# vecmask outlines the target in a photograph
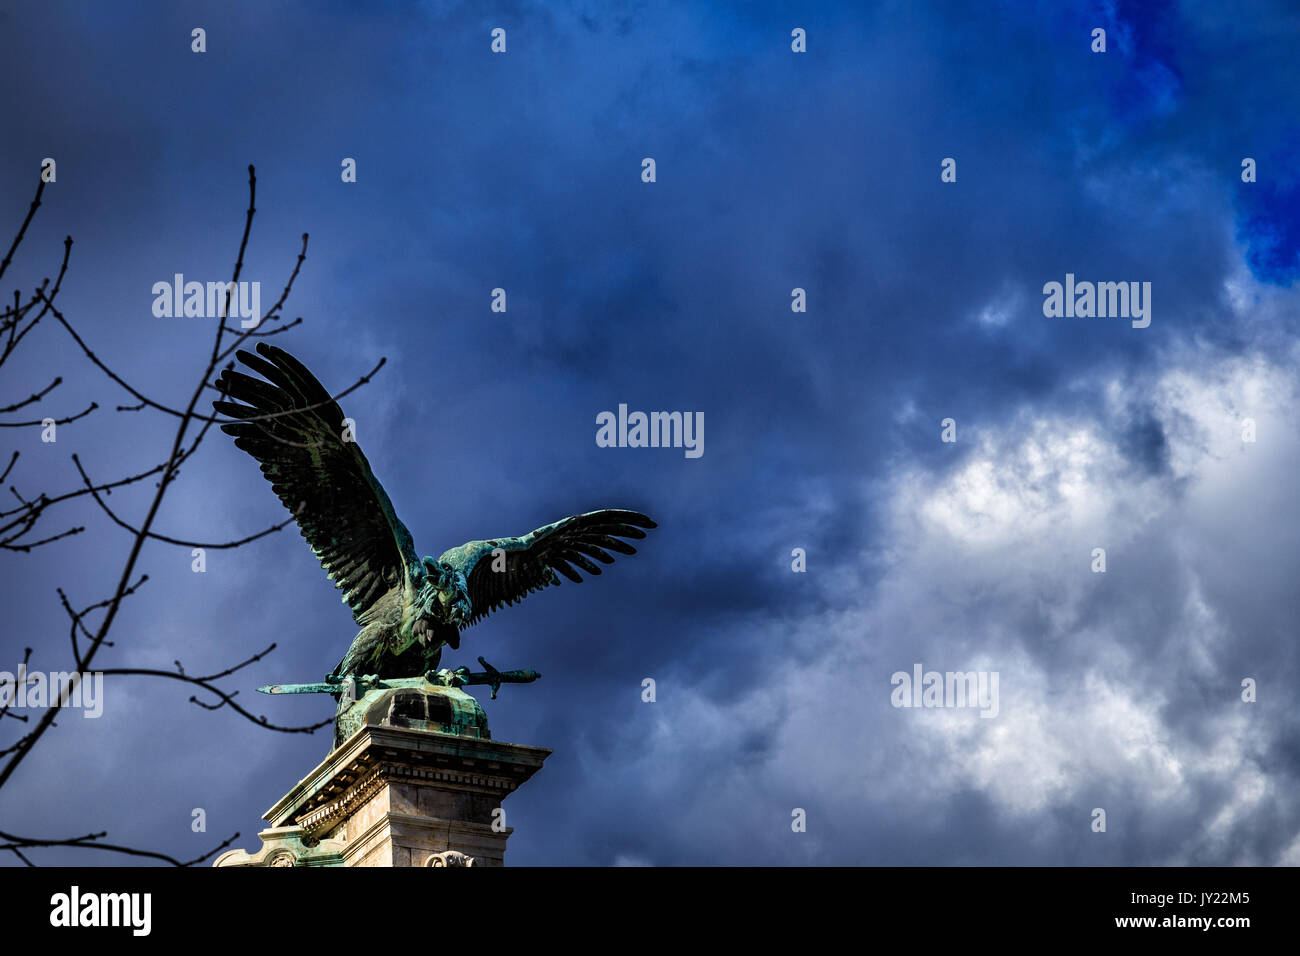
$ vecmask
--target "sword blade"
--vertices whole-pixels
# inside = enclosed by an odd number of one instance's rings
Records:
[[[334,684],[321,682],[319,683],[295,684],[285,684],[265,685],[257,688],[258,692],[271,695],[324,693],[337,694],[344,690],[344,685],[340,683]]]

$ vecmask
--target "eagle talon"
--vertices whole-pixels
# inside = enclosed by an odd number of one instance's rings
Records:
[[[436,685],[457,688],[464,685],[470,676],[470,672],[467,667],[462,666],[453,670],[444,668],[427,672],[424,676],[429,683]]]

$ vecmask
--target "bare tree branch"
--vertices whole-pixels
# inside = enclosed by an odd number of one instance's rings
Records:
[[[178,478],[181,466],[196,453],[211,426],[232,420],[200,411],[199,403],[209,391],[223,392],[212,381],[220,365],[247,340],[281,334],[303,323],[300,317],[272,328],[237,329],[222,322],[216,325],[210,353],[188,401],[179,406],[150,398],[100,358],[55,301],[66,275],[73,241],[68,236],[55,282],[45,278],[26,301],[15,291],[12,305],[0,312],[0,367],[9,359],[45,315],[53,315],[85,357],[113,383],[127,392],[137,404],[116,406],[116,411],[159,411],[177,420],[166,459],[140,472],[100,482],[92,480],[77,453],[71,457],[82,486],[57,494],[25,497],[13,483],[7,487],[19,506],[0,511],[0,550],[27,551],[85,531],[79,525],[29,541],[54,506],[88,495],[109,520],[133,537],[110,596],[77,610],[61,587],[55,590],[68,620],[71,651],[77,674],[90,673],[101,649],[115,646],[110,635],[122,603],[149,579],[137,571],[146,542],[155,541],[175,546],[227,549],[240,547],[288,526],[294,517],[252,535],[227,542],[205,543],[153,531],[164,498]],[[107,668],[94,672],[110,678],[157,677],[189,683],[215,702],[189,697],[194,704],[209,710],[229,709],[261,727],[283,733],[311,733],[332,723],[332,719],[301,727],[279,726],[237,704],[238,690],[228,691],[216,684],[267,656],[277,646],[273,644],[245,660],[209,675],[187,675],[178,660],[175,671],[149,668]],[[102,850],[184,866],[203,862],[238,838],[238,833],[205,855],[186,862],[164,853],[103,842],[105,831],[64,838],[36,838],[0,831],[0,851],[10,852],[26,866],[36,865],[25,850],[60,846]],[[69,703],[73,687],[69,682],[28,730],[0,752],[0,788],[6,784],[50,728],[57,726],[58,712]],[[105,501],[114,489],[157,478],[142,520],[128,520]],[[229,315],[233,295],[242,274],[256,208],[256,173],[249,165],[247,211],[230,284],[226,288],[224,315]],[[283,309],[305,262],[309,236],[303,233],[301,248],[279,297],[258,323],[280,322]],[[26,235],[44,194],[42,181],[0,268],[2,278]],[[30,421],[0,421],[0,427],[16,428],[74,423],[100,407],[94,401],[81,413]],[[45,388],[0,409],[2,416],[39,403],[64,382],[58,375]],[[367,383],[386,363],[382,358],[368,374],[321,406],[338,400]],[[5,716],[30,725],[28,715],[14,712],[12,699],[0,708],[0,724]],[[23,457],[15,449],[0,476],[0,483],[8,480]],[[23,660],[24,673],[32,652],[28,647]]]
[[[288,519],[242,539],[219,543],[207,543],[179,539],[153,532],[148,532],[146,537],[166,543],[184,547],[212,549],[216,550],[236,548],[282,529],[296,519],[292,514]],[[89,494],[105,513],[114,523],[138,536],[140,531],[118,517],[99,496],[93,483],[87,475],[77,455],[73,454],[72,458]]]
[[[14,411],[27,405],[38,401],[51,391],[62,383],[62,377],[58,376],[43,390],[33,394],[26,399],[12,405],[0,408],[0,414]],[[4,476],[0,476],[1,481]]]
[[[98,403],[92,402],[85,410],[72,416],[63,419],[53,420],[38,420],[23,422],[0,422],[0,427],[27,427],[50,424],[61,425],[70,423],[86,416],[98,408]]]
[[[0,845],[0,849],[14,852],[31,865],[22,854],[18,852],[18,848],[67,846],[102,850],[140,857],[157,859],[179,867],[191,866],[205,861],[232,844],[241,834],[237,832],[210,851],[189,861],[183,861],[166,854],[117,845],[98,842],[102,837],[107,836],[106,832],[92,833],[80,837],[57,839],[39,839],[20,837],[0,830],[0,838],[9,842]]]
[[[46,183],[42,178],[39,184],[26,216],[4,259],[0,263],[0,279],[5,274],[17,249],[20,245],[41,201]]]

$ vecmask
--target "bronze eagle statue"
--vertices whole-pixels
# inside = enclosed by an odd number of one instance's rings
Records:
[[[623,539],[643,539],[656,522],[635,511],[606,509],[568,517],[521,536],[472,541],[444,552],[438,559],[417,556],[411,536],[355,440],[339,405],[308,369],[287,351],[259,342],[256,355],[240,349],[236,357],[262,379],[226,367],[215,386],[230,400],[213,401],[214,410],[234,421],[220,425],[258,463],[279,499],[294,515],[302,534],[362,628],[342,659],[326,679],[334,683],[352,675],[385,678],[419,677],[437,669],[443,645],[459,648],[460,632],[504,605],[512,605],[537,590],[560,583],[558,575],[581,584],[580,570],[594,576],[615,560],[609,552],[632,555],[637,550]]]

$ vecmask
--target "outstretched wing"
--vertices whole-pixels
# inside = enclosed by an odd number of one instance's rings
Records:
[[[470,542],[446,552],[439,559],[465,574],[471,606],[471,625],[503,605],[512,605],[534,591],[560,583],[556,571],[577,584],[584,580],[574,566],[593,576],[602,572],[596,561],[607,565],[615,561],[608,551],[629,555],[636,553],[636,548],[620,539],[643,539],[646,535],[642,529],[655,529],[656,523],[643,514],[622,510],[602,510],[562,519],[521,537]]]
[[[266,343],[257,344],[258,356],[242,350],[236,353],[242,363],[263,376],[266,381],[227,368],[216,385],[234,401],[213,401],[216,412],[240,420],[220,427],[235,438],[235,444],[256,459],[280,500],[295,516],[301,532],[357,619],[382,595],[408,578],[422,581],[424,574],[409,532],[396,515],[389,498],[355,441],[346,440],[343,411],[319,382],[293,355]]]

